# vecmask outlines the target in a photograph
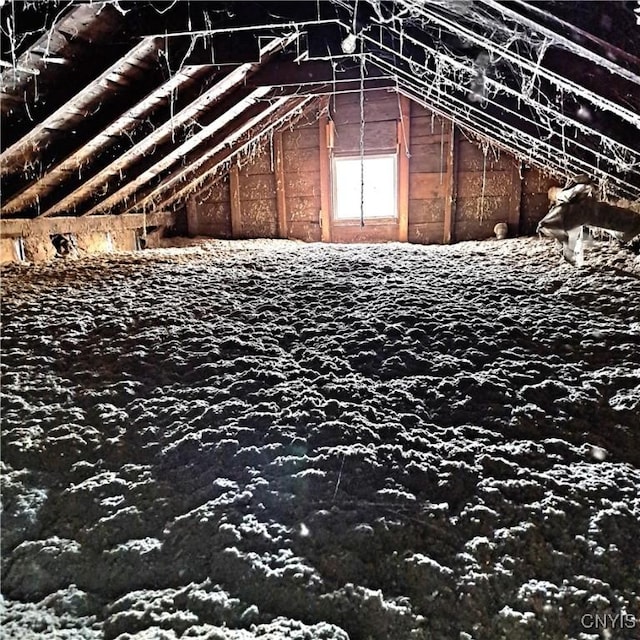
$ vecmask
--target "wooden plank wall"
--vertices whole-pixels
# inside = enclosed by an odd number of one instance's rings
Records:
[[[288,238],[309,241],[321,241],[320,215],[321,198],[320,161],[318,122],[304,124],[291,130],[285,130],[283,134],[283,160],[285,200],[287,215]]]
[[[233,234],[237,238],[278,238],[278,213],[276,192],[275,159],[273,147],[271,143],[259,151],[251,160],[241,167],[239,174],[239,188],[240,222],[238,232]]]
[[[518,164],[515,158],[505,153],[498,153],[487,146],[483,148],[476,143],[463,138],[458,142],[457,155],[455,228],[455,240],[485,239],[494,236],[493,228],[497,222],[505,222],[509,224],[509,234],[513,236],[519,233],[520,181]]]
[[[448,159],[450,155],[451,125],[443,119],[417,104],[413,103],[411,107],[411,113],[409,205],[409,241],[426,244],[443,242],[444,231],[445,205],[447,194],[447,175]]]
[[[534,169],[521,169],[518,161],[507,153],[500,153],[471,140],[448,120],[441,118],[415,102],[409,108],[408,241],[423,244],[491,238],[496,222],[508,222],[511,236],[534,233],[537,222],[548,210],[547,189],[558,183]],[[322,233],[321,211],[322,207],[321,147],[327,140],[327,117],[301,123],[284,131],[237,170],[237,188],[232,199],[228,177],[192,197],[188,206],[189,234],[225,238],[286,237],[308,241],[357,242],[397,241],[401,236],[398,221],[367,221],[361,227],[357,211],[353,221],[330,221],[329,228]],[[365,153],[396,152],[404,141],[398,138],[403,129],[399,124],[402,100],[393,92],[381,90],[366,92],[364,100],[365,127],[364,131]],[[333,123],[333,154],[360,155],[360,94],[337,94],[330,102],[330,118]]]
[[[528,168],[523,170],[520,232],[524,235],[528,235],[535,234],[537,225],[540,219],[546,214],[550,207],[548,195],[548,190],[552,187],[561,186],[561,182],[536,168]]]
[[[229,176],[227,175],[190,198],[187,202],[188,233],[193,236],[208,236],[225,239],[232,239],[230,192]]]
[[[189,198],[188,205],[189,234],[225,238],[266,238],[285,237],[310,241],[321,240],[320,221],[320,164],[318,130],[317,122],[302,125],[282,132],[282,167],[276,167],[277,161],[275,144],[270,141],[254,155],[244,161],[241,167],[232,170],[229,175]],[[279,213],[283,208],[286,213],[285,225],[279,224]],[[283,180],[278,180],[276,168],[281,169]]]

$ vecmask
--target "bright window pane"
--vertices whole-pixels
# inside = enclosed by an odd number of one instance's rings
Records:
[[[397,213],[396,174],[396,155],[386,155],[384,156],[367,156],[362,160],[364,171],[364,182],[361,177],[361,161],[360,157],[334,158],[334,191],[335,215],[336,219],[359,219],[361,215],[361,184],[364,183],[364,218],[396,217]]]

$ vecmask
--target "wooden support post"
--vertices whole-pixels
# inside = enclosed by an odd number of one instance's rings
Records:
[[[331,126],[327,115],[322,115],[319,120],[319,143],[320,165],[320,184],[321,206],[320,216],[321,230],[321,238],[323,242],[331,242],[331,194],[330,171],[330,154],[328,142],[328,128]]]
[[[457,137],[455,134],[455,125],[452,120],[449,145],[449,149],[445,187],[445,198],[443,244],[450,244],[454,241],[455,218],[456,184],[456,167]]]
[[[522,184],[523,180],[521,174],[521,163],[517,159],[512,168],[513,174],[512,182],[513,184],[510,207],[509,220],[508,218],[509,235],[516,238],[520,233],[521,210],[522,200]]]
[[[276,202],[278,221],[278,236],[281,238],[288,238],[287,212],[284,169],[284,156],[282,132],[276,132],[274,135],[275,175],[276,187]]]
[[[403,242],[408,242],[409,212],[409,163],[410,141],[410,111],[411,103],[410,99],[403,95],[400,95],[400,119],[397,126],[398,154],[398,241]]]
[[[230,170],[230,196],[231,218],[231,237],[235,239],[241,236],[242,227],[241,206],[239,180],[239,169],[237,164],[233,164]]]

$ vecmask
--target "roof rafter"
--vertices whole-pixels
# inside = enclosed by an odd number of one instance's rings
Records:
[[[2,90],[2,114],[6,111],[6,97],[15,97],[22,103],[26,85],[32,83],[34,75],[39,75],[46,69],[51,57],[67,59],[70,52],[77,50],[75,42],[81,42],[90,31],[94,41],[98,41],[117,29],[122,20],[121,14],[101,3],[81,4],[68,10],[68,6],[64,7],[48,30],[41,36],[24,52],[12,60],[8,69],[2,72],[0,79]],[[74,34],[73,43],[67,34]]]
[[[79,121],[85,118],[86,112],[90,111],[105,89],[119,77],[137,66],[144,59],[151,55],[156,54],[164,45],[160,38],[145,38],[122,58],[115,63],[68,101],[57,109],[43,121],[38,124],[28,133],[2,152],[0,156],[0,175],[5,175],[14,171],[24,165],[24,155],[37,150],[48,142],[51,136],[51,131],[60,128],[60,123],[66,123]]]
[[[509,150],[519,158],[552,167],[562,176],[571,171],[575,173],[587,172],[616,183],[622,190],[636,198],[640,197],[640,189],[636,186],[608,173],[597,166],[576,158],[572,158],[566,154],[564,163],[557,161],[558,149],[545,141],[492,116],[483,110],[476,109],[440,88],[433,90],[434,83],[429,87],[422,83],[418,83],[408,72],[399,72],[400,90],[430,109],[437,111],[455,122],[462,123],[476,133]],[[383,69],[387,68],[390,63],[381,58],[372,56],[375,64]],[[528,146],[519,146],[518,141],[526,141]],[[540,156],[540,152],[545,152],[544,156]]]
[[[99,189],[109,188],[109,181],[127,168],[152,151],[156,146],[170,137],[177,127],[185,126],[192,122],[198,122],[198,117],[219,101],[223,96],[228,95],[235,89],[243,84],[247,77],[254,72],[268,59],[283,47],[288,45],[294,38],[290,35],[283,38],[275,38],[261,50],[261,63],[248,63],[238,66],[207,91],[178,113],[174,114],[171,118],[145,138],[125,152],[80,187],[41,214],[43,216],[55,215],[70,210],[91,197],[94,192]]]
[[[526,26],[534,31],[552,39],[567,50],[598,65],[619,76],[636,84],[640,84],[640,75],[626,69],[607,57],[602,56],[539,23],[532,20],[495,0],[479,0],[484,4],[503,15]],[[550,17],[557,21],[562,22],[557,18],[531,5],[531,9]],[[602,41],[588,34],[581,32],[583,36],[589,35],[593,41],[598,40],[602,47]],[[627,57],[632,57],[628,53],[617,50],[618,54],[623,54]],[[570,27],[575,31],[581,31],[575,26]]]
[[[82,215],[86,216],[100,213],[111,209],[118,203],[133,195],[137,190],[187,155],[192,150],[209,139],[223,127],[241,115],[246,109],[255,104],[269,92],[270,87],[262,87],[253,91],[246,97],[238,101],[235,105],[199,131],[147,170],[89,210]]]
[[[508,49],[499,43],[492,41],[484,35],[477,33],[461,24],[441,15],[428,4],[419,3],[414,0],[403,0],[408,4],[421,16],[467,39],[477,45],[499,53],[502,57],[528,72],[535,72],[549,81],[557,88],[588,99],[594,105],[600,107],[631,123],[633,126],[640,127],[640,114],[625,108],[612,101],[602,97],[572,81],[547,69],[536,61],[528,59]]]
[[[167,81],[113,121],[86,144],[74,151],[63,160],[47,171],[45,175],[31,184],[3,204],[3,214],[14,214],[36,203],[67,180],[71,172],[78,170],[85,164],[89,164],[94,157],[113,144],[115,140],[138,126],[140,120],[145,118],[161,103],[165,103],[182,85],[207,72],[206,68],[202,66],[184,67]]]
[[[310,97],[285,97],[275,102],[263,112],[243,124],[222,143],[218,144],[201,157],[196,166],[186,167],[160,186],[143,200],[128,210],[138,210],[146,206],[171,207],[199,188],[226,163],[275,129],[284,125],[296,110],[303,111],[319,98],[314,96]],[[264,120],[271,117],[269,125],[264,125]],[[163,194],[172,189],[175,190],[168,196]]]

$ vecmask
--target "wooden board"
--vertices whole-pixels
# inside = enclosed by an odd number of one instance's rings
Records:
[[[485,157],[482,148],[475,144],[463,139],[459,141],[458,156],[458,167],[461,172],[482,172],[485,164]],[[514,157],[501,151],[496,159],[493,149],[488,149],[486,157],[486,167],[487,171],[498,170],[509,171],[516,161]]]
[[[289,238],[312,242],[320,242],[322,238],[321,228],[318,223],[300,222],[290,222],[289,227]]]
[[[274,238],[278,237],[278,230],[277,207],[275,198],[248,201],[242,201],[242,229],[240,235],[234,234],[234,237],[251,238]]]
[[[456,223],[456,241],[476,240],[489,239],[495,237],[493,230],[496,221],[490,220],[485,220],[481,222],[476,220],[467,220]]]
[[[446,191],[444,207],[443,234],[443,243],[449,244],[455,240],[455,211],[458,188],[457,179],[458,167],[457,162],[458,158],[459,134],[454,123],[450,122],[450,127],[449,140],[450,138],[449,153],[447,157],[446,182]]]
[[[433,199],[413,199],[409,200],[409,225],[413,224],[430,223],[438,222],[441,226],[444,219],[445,207],[445,198],[435,198]]]
[[[204,206],[198,206],[196,215],[189,215],[189,223],[188,230],[190,235],[201,235],[222,238],[232,238],[231,219],[231,203],[222,201],[219,202],[211,201]]]
[[[289,224],[300,222],[312,222],[319,223],[319,219],[321,206],[321,199],[319,195],[314,196],[287,196],[286,202]]]
[[[399,117],[398,94],[381,91],[367,91],[364,97],[364,119],[366,123],[388,120],[397,120]],[[336,104],[333,113],[333,119],[337,126],[347,124],[359,124],[361,121],[360,92],[355,92],[350,94],[339,94],[336,98]]]
[[[276,194],[276,188],[275,175],[271,174],[259,174],[245,175],[241,174],[239,180],[240,198],[241,202],[253,201],[271,198],[275,198]]]
[[[318,148],[318,131],[317,126],[308,126],[301,128],[296,128],[292,130],[285,130],[283,133],[283,146],[286,151],[293,149],[299,149]]]
[[[449,136],[446,135],[443,144],[439,139],[436,143],[422,144],[411,143],[411,156],[409,166],[411,173],[445,173],[447,168],[449,149]]]
[[[219,180],[213,184],[205,187],[195,195],[195,203],[197,207],[208,202],[217,201],[230,201],[230,192],[229,177],[225,176],[222,180]]]
[[[408,242],[409,198],[409,182],[410,178],[409,161],[410,151],[411,101],[404,96],[399,97],[399,104],[401,112],[401,116],[397,123],[397,129],[396,138],[398,142],[398,239],[401,242]]]
[[[563,182],[553,177],[545,174],[534,166],[533,168],[527,168],[523,170],[523,194],[543,193],[547,194],[549,188],[553,186],[561,186]]]
[[[284,180],[285,189],[287,194],[294,194],[297,196],[306,196],[319,197],[321,194],[321,189],[320,174],[315,172],[300,172],[298,173],[285,173]]]
[[[237,165],[232,165],[229,172],[230,182],[231,221],[231,232],[233,238],[242,237],[242,222],[239,180],[239,170]]]
[[[416,114],[416,110],[421,109],[417,104],[412,117],[412,142],[422,142],[422,139],[439,139],[443,132],[446,136],[450,128],[448,122],[439,117],[434,115],[433,118],[430,114],[420,115]]]
[[[288,229],[287,225],[288,221],[287,211],[286,192],[284,181],[284,161],[283,157],[284,151],[282,141],[282,132],[276,132],[273,139],[275,162],[274,170],[275,175],[277,215],[278,223],[278,236],[281,238],[286,238],[288,233]]]
[[[443,223],[430,223],[411,224],[409,226],[409,242],[424,244],[440,244],[443,240]]]
[[[398,224],[366,224],[362,228],[359,223],[352,225],[333,225],[332,230],[332,241],[349,243],[352,242],[381,242],[396,241],[398,236]]]
[[[291,149],[286,150],[283,157],[284,163],[284,169],[286,173],[311,172],[316,172],[319,180],[320,164],[319,149],[315,147],[313,148]]]
[[[0,219],[0,237],[8,237],[23,236],[23,237],[94,231],[115,231],[141,228],[145,222],[147,226],[174,226],[176,219],[176,214],[172,212],[152,212],[145,215],[141,213],[116,215],[97,215],[84,218],[74,217],[66,217],[23,219]]]
[[[459,222],[491,220],[494,224],[497,222],[508,222],[511,210],[511,204],[509,200],[503,197],[485,196],[485,199],[474,197],[459,197],[457,201],[456,220],[456,230]]]
[[[317,132],[319,149],[320,163],[320,186],[321,208],[321,237],[323,242],[331,242],[331,219],[332,215],[331,206],[330,158],[330,152],[328,146],[328,135],[329,121],[327,115],[322,115],[319,119]]]
[[[397,143],[397,122],[395,119],[376,122],[366,123],[364,133],[364,144],[365,152],[379,151],[383,151],[395,152]],[[360,124],[344,124],[342,125],[336,125],[334,151],[338,153],[358,155],[360,152]]]
[[[504,171],[493,171],[487,170],[484,176],[484,192],[483,189],[483,172],[473,172],[459,171],[457,175],[457,189],[458,197],[479,197],[484,193],[484,197],[491,196],[503,196],[509,198],[513,193],[516,187],[513,183],[513,174],[511,169]]]
[[[409,200],[443,198],[446,193],[446,183],[443,176],[433,173],[416,173],[410,174],[409,187]]]
[[[249,175],[270,174],[272,173],[275,159],[272,155],[271,145],[267,145],[266,147],[246,161],[241,170],[241,174],[245,176]]]

